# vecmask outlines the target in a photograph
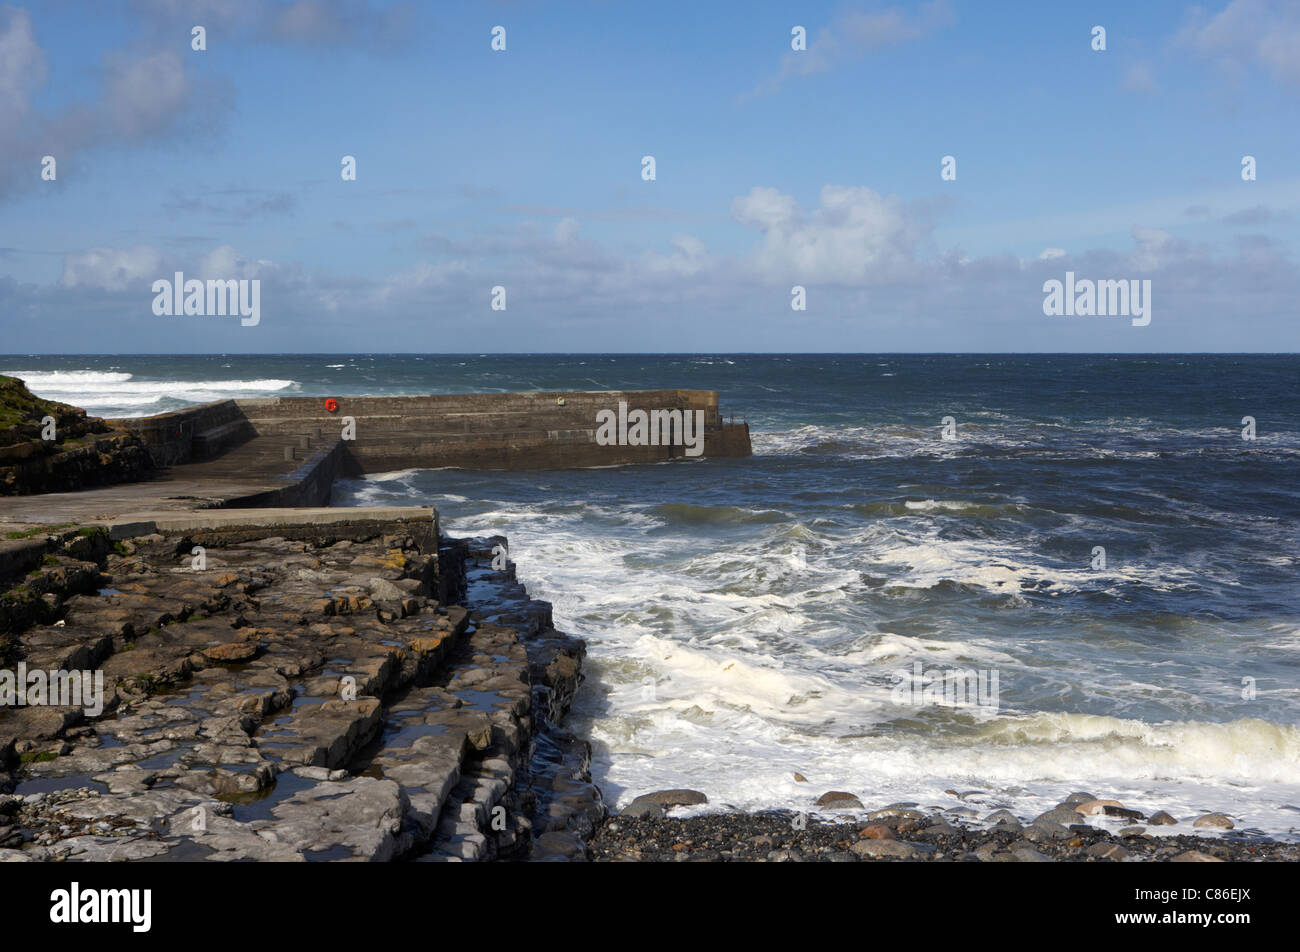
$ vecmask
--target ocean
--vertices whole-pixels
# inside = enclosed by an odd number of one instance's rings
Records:
[[[684,387],[719,390],[722,409],[751,423],[754,457],[552,472],[402,471],[339,484],[336,505],[435,504],[452,535],[504,534],[529,592],[554,603],[556,626],[589,642],[588,676],[571,722],[594,746],[593,779],[616,805],[656,788],[691,787],[708,793],[710,807],[807,809],[822,791],[849,790],[870,807],[897,801],[952,807],[969,790],[1030,817],[1077,789],[1181,817],[1223,810],[1244,830],[1300,838],[1300,357],[1291,356],[885,355],[368,355],[3,357],[0,372],[23,377],[38,395],[79,405],[100,416],[145,415],[223,397]]]

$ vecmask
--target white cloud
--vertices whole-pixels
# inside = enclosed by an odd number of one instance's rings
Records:
[[[672,251],[666,255],[653,252],[643,257],[641,264],[651,274],[673,275],[680,277],[692,277],[713,269],[716,263],[710,255],[704,242],[696,237],[682,234],[674,237],[672,241]]]
[[[160,52],[139,60],[120,58],[109,67],[105,87],[104,104],[114,129],[126,138],[136,138],[155,133],[168,126],[175,114],[183,110],[190,93],[190,86],[177,52]]]
[[[864,187],[826,186],[816,207],[807,210],[778,189],[757,188],[735,198],[732,214],[741,227],[760,233],[755,249],[744,256],[714,254],[699,236],[679,234],[665,247],[643,250],[608,247],[579,235],[575,222],[542,230],[527,222],[511,233],[494,230],[440,243],[423,259],[377,279],[272,262],[224,244],[174,262],[152,247],[98,248],[66,257],[63,282],[44,288],[0,279],[0,311],[32,316],[17,327],[11,347],[38,350],[52,327],[89,347],[109,349],[129,339],[162,352],[188,350],[402,349],[423,346],[431,334],[447,349],[735,349],[737,342],[772,350],[1235,350],[1290,350],[1300,347],[1292,312],[1300,290],[1300,272],[1283,246],[1261,235],[1245,235],[1227,252],[1189,242],[1162,228],[1134,225],[1129,249],[1070,250],[1069,268],[1090,278],[1151,277],[1159,305],[1150,331],[1138,339],[1125,323],[1047,321],[1042,314],[1042,282],[1063,275],[1065,250],[1054,246],[1024,261],[1010,254],[971,257],[958,249],[932,251],[927,232],[901,202]],[[158,323],[149,309],[149,283],[178,269],[190,277],[262,277],[263,320],[255,338],[237,324]],[[790,323],[789,285],[807,285],[811,308]],[[498,283],[509,289],[510,311],[491,312],[488,291]],[[1252,303],[1231,326],[1219,318],[1244,300]]]
[[[955,22],[956,18],[948,0],[932,0],[921,5],[914,16],[903,6],[871,10],[852,10],[840,15],[830,25],[819,30],[816,35],[809,38],[806,50],[789,52],[783,57],[778,75],[760,85],[755,92],[772,92],[791,78],[826,72],[841,63],[860,59],[878,49],[914,40]]]
[[[416,7],[407,2],[370,3],[365,0],[178,0],[135,0],[133,5],[162,32],[195,24],[221,29],[227,37],[267,42],[281,42],[313,46],[335,45],[366,46],[376,49],[391,49],[392,44],[407,39]]]
[[[244,257],[233,246],[223,245],[214,249],[200,260],[196,277],[203,279],[249,279],[273,277],[278,271],[278,267],[271,261],[264,259],[252,259]]]
[[[766,231],[772,228],[782,228],[793,222],[798,214],[798,204],[794,197],[780,193],[777,189],[768,187],[753,187],[749,193],[733,200],[732,207],[732,218],[740,224]]]
[[[71,288],[75,287],[114,292],[144,287],[159,279],[171,280],[176,269],[184,272],[187,278],[208,279],[275,279],[287,283],[302,283],[294,269],[286,269],[269,260],[248,258],[230,245],[222,245],[195,259],[175,260],[158,249],[147,244],[127,248],[98,247],[65,256],[61,285]]]
[[[762,231],[764,236],[751,259],[752,268],[766,280],[779,282],[865,284],[900,278],[910,271],[918,243],[928,230],[927,226],[910,219],[900,198],[884,197],[868,188],[827,185],[821,189],[819,207],[805,215],[794,198],[770,188],[757,187],[732,202],[732,216],[739,224]]]
[[[1234,0],[1215,16],[1209,18],[1200,8],[1194,12],[1176,40],[1215,60],[1229,73],[1240,73],[1246,66],[1257,65],[1267,70],[1276,78],[1290,82],[1300,82],[1300,5],[1291,0]]]
[[[1158,88],[1150,67],[1144,64],[1135,64],[1126,71],[1123,87],[1130,91],[1149,95],[1157,92]]]
[[[0,9],[0,114],[0,194],[16,186],[34,187],[41,181],[30,171],[41,156],[48,154],[56,157],[61,174],[85,152],[97,147],[153,139],[163,134],[197,132],[211,135],[224,118],[226,92],[219,83],[206,83],[196,88],[188,76],[180,54],[173,50],[144,55],[118,50],[105,55],[100,88],[92,99],[69,103],[51,114],[32,107],[32,95],[47,79],[44,54],[35,43],[27,14]]]
[[[1150,271],[1174,261],[1181,257],[1188,247],[1185,243],[1176,241],[1169,232],[1157,228],[1135,225],[1131,231],[1136,247],[1129,257],[1134,267],[1141,271]]]
[[[575,218],[569,217],[564,217],[557,225],[554,232],[556,240],[562,243],[571,243],[577,239],[580,229],[580,224]]]
[[[27,111],[29,91],[44,82],[46,75],[46,63],[44,54],[34,37],[30,16],[25,10],[4,7],[0,12],[0,98],[0,128],[12,127],[20,121]]]
[[[83,253],[66,255],[62,283],[65,287],[81,287],[117,292],[142,283],[148,283],[165,276],[162,252],[144,244],[129,249],[93,248]]]

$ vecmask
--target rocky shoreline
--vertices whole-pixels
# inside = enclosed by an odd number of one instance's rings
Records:
[[[0,669],[99,670],[105,675],[101,712],[56,703],[0,709],[0,861],[390,861],[845,862],[893,860],[935,862],[1298,861],[1300,845],[1273,841],[1219,813],[1177,819],[1078,791],[1035,818],[1018,816],[990,793],[948,791],[962,806],[893,803],[871,811],[851,792],[831,791],[809,801],[809,811],[734,812],[692,789],[644,793],[612,817],[590,775],[590,746],[563,726],[582,678],[585,643],[553,628],[550,604],[531,599],[504,554],[505,538],[455,540],[439,534],[433,510],[285,510],[252,525],[237,511],[190,526],[114,540],[102,526],[31,530],[1,544]]]
[[[598,862],[849,862],[872,861],[971,862],[1215,862],[1300,861],[1300,845],[1231,831],[1232,821],[1218,813],[1194,819],[1193,829],[1226,831],[1215,835],[1157,834],[1151,831],[1176,822],[1165,813],[1148,817],[1083,792],[1073,794],[1055,808],[1025,822],[1004,808],[983,814],[968,808],[920,808],[914,803],[896,803],[868,813],[847,793],[824,802],[825,813],[811,815],[785,811],[749,813],[723,812],[681,817],[672,815],[676,806],[699,804],[703,795],[695,791],[663,791],[638,798],[620,814],[606,819],[587,843],[588,858]],[[1128,824],[1114,831],[1088,821],[1118,817]]]
[[[1019,817],[990,794],[950,791],[962,807],[895,803],[871,811],[852,793],[832,790],[809,802],[809,811],[729,812],[695,790],[644,793],[611,817],[590,775],[590,747],[563,725],[582,678],[585,644],[553,628],[550,604],[531,599],[504,554],[504,538],[457,540],[440,535],[432,511],[288,510],[261,526],[242,524],[239,512],[206,528],[175,529],[115,540],[103,528],[64,527],[0,543],[9,582],[0,585],[0,668],[103,671],[103,711],[47,704],[0,709],[0,861],[129,860],[391,861],[568,860],[658,862],[1054,862],[1300,861],[1300,845],[1270,840],[1218,813],[1178,819],[1079,791],[1038,817]]]
[[[221,527],[112,539],[102,528],[67,528],[4,543],[10,579],[0,596],[6,631],[0,668],[103,673],[102,711],[48,702],[0,711],[0,861],[451,861],[582,858],[583,841],[606,811],[588,772],[589,748],[561,725],[582,676],[583,643],[553,629],[549,604],[530,599],[509,565],[492,565],[500,539],[456,540],[440,536],[431,509],[409,519],[376,519],[367,512],[303,511],[270,528]]]

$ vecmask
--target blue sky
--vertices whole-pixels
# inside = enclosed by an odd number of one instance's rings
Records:
[[[115,3],[0,4],[0,352],[569,351],[1297,351],[1297,232],[1300,203],[1300,5],[1273,0],[1153,3],[366,3],[361,0],[133,0]],[[193,277],[260,280],[262,321],[252,328],[228,317],[155,317],[151,284],[180,270]],[[1083,279],[1152,280],[1152,322],[1044,316],[1042,283],[1070,270]],[[340,180],[341,156],[357,157],[357,181]],[[793,285],[807,288],[807,311],[790,309]],[[940,180],[942,156],[956,157],[956,181]],[[41,180],[42,156],[56,156],[57,180]],[[656,157],[656,181],[641,179],[641,156]],[[1241,180],[1242,156],[1256,157],[1257,180]],[[207,50],[191,50],[193,25],[207,29]],[[793,26],[807,28],[807,50],[791,50]],[[506,51],[490,49],[495,25],[506,27]],[[506,288],[506,310],[489,307],[495,285]],[[1106,51],[1091,49],[1095,25],[1106,28]]]

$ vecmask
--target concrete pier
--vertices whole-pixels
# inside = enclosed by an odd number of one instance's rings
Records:
[[[658,462],[687,457],[685,446],[662,443],[643,445],[602,445],[597,442],[597,414],[624,406],[629,410],[690,413],[703,422],[702,457],[745,457],[752,453],[747,423],[724,423],[715,391],[669,389],[646,391],[602,391],[367,397],[290,397],[219,401],[155,416],[107,421],[139,437],[161,473],[157,478],[76,492],[0,497],[0,524],[47,524],[99,522],[132,513],[220,508],[327,507],[335,479],[402,469],[450,467],[473,469],[545,470]]]
[[[747,456],[752,453],[747,423],[724,423],[715,391],[669,389],[642,391],[533,392],[497,394],[309,397],[283,397],[222,401],[155,417],[109,421],[142,437],[159,466],[208,459],[249,440],[278,441],[286,458],[312,440],[344,439],[343,472],[349,476],[411,468],[454,467],[472,469],[559,469],[662,461],[686,455],[684,447],[656,439],[649,445],[601,445],[597,440],[598,414],[620,408],[665,414],[691,414],[703,424],[703,456]]]

